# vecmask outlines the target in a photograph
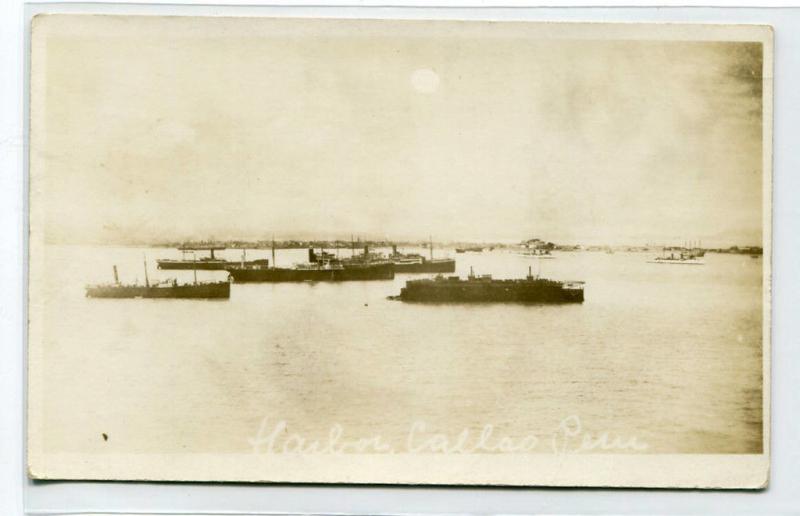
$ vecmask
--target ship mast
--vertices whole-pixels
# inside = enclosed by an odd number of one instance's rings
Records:
[[[432,235],[429,235],[429,245],[430,259],[432,262],[433,258],[433,250]]]
[[[197,273],[196,262],[197,264],[196,252],[193,252],[193,263],[194,261],[193,268],[194,283],[196,286],[197,282]]]
[[[117,270],[117,266],[115,265],[113,265],[113,269],[114,279],[116,285],[119,285],[119,282]]]
[[[149,287],[149,281],[147,269],[146,255],[142,255],[144,256],[144,267],[145,281],[146,287],[150,288]]]
[[[274,234],[273,232],[272,238],[271,247],[272,267],[275,268],[275,243]]]

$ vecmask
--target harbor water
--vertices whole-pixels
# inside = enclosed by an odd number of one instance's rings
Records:
[[[649,264],[655,253],[564,252],[544,261],[503,250],[458,254],[451,249],[436,250],[437,257],[448,255],[457,259],[457,274],[465,277],[470,270],[500,278],[524,277],[530,268],[548,279],[585,281],[585,303],[562,305],[466,304],[444,305],[412,304],[389,300],[409,279],[433,276],[398,274],[393,281],[322,283],[233,284],[229,300],[90,299],[84,296],[85,285],[112,281],[112,265],[117,265],[122,283],[144,282],[143,259],[146,255],[150,281],[170,278],[193,282],[193,271],[157,271],[155,259],[180,256],[174,249],[48,245],[43,252],[46,265],[42,362],[36,372],[42,387],[46,449],[56,452],[195,453],[246,453],[265,420],[269,429],[283,421],[287,432],[324,441],[338,427],[345,439],[378,437],[402,451],[411,428],[456,439],[463,430],[478,434],[489,425],[494,436],[517,440],[532,435],[546,444],[566,420],[580,423],[582,433],[632,439],[647,445],[635,453],[759,453],[762,446],[762,258],[708,253],[702,266]],[[306,261],[306,249],[277,250],[277,266]],[[225,271],[197,271],[198,281],[223,280]],[[271,258],[270,250],[250,250],[246,259]],[[242,251],[228,249],[217,256],[238,260]],[[531,452],[548,452],[545,444]]]

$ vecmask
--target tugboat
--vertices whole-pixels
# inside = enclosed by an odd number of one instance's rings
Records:
[[[147,274],[147,268],[145,259],[145,285],[124,285],[119,282],[116,265],[113,266],[114,278],[114,284],[92,285],[86,287],[86,297],[99,298],[154,298],[177,299],[228,299],[230,295],[230,283],[226,281],[220,282],[210,282],[198,283],[196,279],[196,272],[194,283],[186,284],[178,284],[175,279],[151,284]]]
[[[432,279],[409,280],[398,295],[390,298],[410,302],[452,303],[491,302],[536,303],[582,303],[584,299],[584,281],[569,281],[565,282],[539,278],[540,277],[532,275],[530,266],[528,276],[523,279],[497,280],[488,275],[475,276],[471,268],[467,279],[463,280],[457,276],[446,277],[439,275]]]
[[[188,270],[192,269],[207,270],[224,270],[234,262],[215,257],[215,251],[220,251],[225,249],[225,247],[212,245],[185,245],[178,248],[181,253],[181,259],[161,259],[157,260],[157,265],[159,269],[170,270]],[[261,260],[254,260],[246,262],[249,265],[268,265],[268,260],[265,259]],[[194,256],[197,251],[209,251],[210,256],[202,257],[198,259]],[[189,259],[186,258],[187,253],[191,253],[193,258]]]

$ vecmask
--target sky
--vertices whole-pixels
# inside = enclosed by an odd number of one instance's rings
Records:
[[[565,37],[566,32],[527,24],[163,18],[155,17],[55,17],[42,19],[34,29],[34,74],[33,101],[31,189],[43,193],[47,241],[100,243],[218,238],[364,238],[513,241],[536,237],[558,242],[657,243],[759,244],[762,237],[762,56],[761,43]]]

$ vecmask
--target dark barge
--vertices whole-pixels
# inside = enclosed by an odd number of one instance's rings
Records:
[[[471,272],[467,279],[463,280],[457,276],[444,277],[440,275],[432,279],[408,280],[400,295],[392,298],[410,302],[450,303],[491,302],[536,303],[580,303],[584,301],[583,281],[573,281],[565,282],[539,278],[530,274],[523,279],[496,280],[489,275],[475,276]]]

